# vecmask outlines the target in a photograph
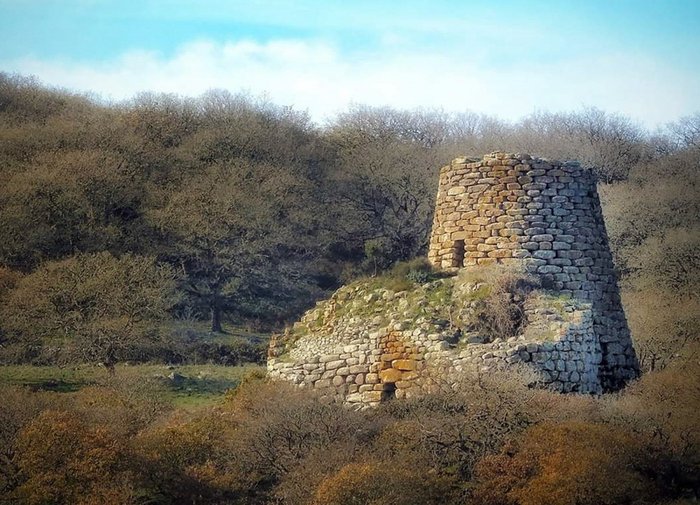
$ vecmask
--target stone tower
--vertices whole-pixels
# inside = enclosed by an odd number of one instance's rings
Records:
[[[452,270],[464,267],[494,263],[523,262],[531,272],[539,276],[547,287],[591,303],[593,310],[593,327],[602,351],[600,378],[603,389],[609,391],[619,389],[630,379],[638,376],[638,364],[621,303],[595,180],[590,172],[581,168],[577,162],[561,162],[535,158],[524,154],[493,153],[478,161],[459,158],[441,169],[428,260],[438,268]]]

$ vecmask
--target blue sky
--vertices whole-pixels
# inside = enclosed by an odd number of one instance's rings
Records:
[[[119,100],[147,90],[196,95],[212,87],[263,94],[278,103],[308,110],[319,121],[345,109],[352,102],[403,108],[432,107],[453,111],[473,110],[513,120],[536,110],[563,111],[590,105],[625,114],[651,127],[700,110],[700,0],[539,0],[325,1],[123,0],[0,0],[0,70],[35,75],[47,84],[96,93],[106,99]]]

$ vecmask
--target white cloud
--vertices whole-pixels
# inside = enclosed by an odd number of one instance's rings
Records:
[[[459,111],[469,109],[513,120],[540,108],[554,111],[576,109],[583,105],[594,105],[612,112],[621,112],[652,126],[700,109],[700,101],[691,76],[666,67],[660,61],[623,54],[610,54],[599,57],[584,57],[555,63],[496,65],[475,56],[480,48],[459,47],[448,53],[424,51],[401,52],[401,43],[387,45],[385,50],[363,55],[346,55],[325,41],[275,40],[265,43],[249,40],[222,43],[200,40],[182,46],[170,57],[151,52],[131,51],[114,60],[98,64],[66,60],[43,60],[30,57],[0,62],[3,70],[35,75],[48,84],[97,93],[105,98],[119,100],[147,90],[197,95],[213,87],[264,93],[278,103],[309,110],[313,118],[320,121],[346,108],[350,102],[409,108],[423,106]]]

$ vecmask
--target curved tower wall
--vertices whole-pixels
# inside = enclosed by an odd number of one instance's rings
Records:
[[[603,360],[600,369],[600,380],[605,390],[619,389],[628,380],[638,375],[638,365],[621,303],[595,180],[590,172],[581,168],[577,162],[559,162],[536,158],[523,154],[491,153],[478,162],[459,157],[441,170],[428,258],[435,267],[451,270],[469,266],[521,261],[548,286],[560,292],[592,303],[595,333],[601,345]]]

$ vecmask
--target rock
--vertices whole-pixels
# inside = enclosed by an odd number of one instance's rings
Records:
[[[405,359],[400,359],[392,362],[392,367],[399,370],[404,371],[412,371],[416,370],[417,366],[417,362],[415,360]]]
[[[379,382],[379,374],[377,373],[367,373],[365,377],[365,382],[368,384],[375,384]]]
[[[329,361],[325,363],[325,366],[326,370],[330,370],[339,368],[346,364],[345,360],[336,360],[334,361]]]
[[[380,402],[382,399],[383,392],[381,391],[366,391],[362,393],[362,401],[365,402]]]
[[[185,377],[177,372],[172,372],[167,376],[170,381],[175,385],[179,385],[183,383],[185,381]]]
[[[379,376],[380,380],[384,383],[394,383],[400,381],[402,377],[402,372],[394,368],[389,368],[379,372]]]

